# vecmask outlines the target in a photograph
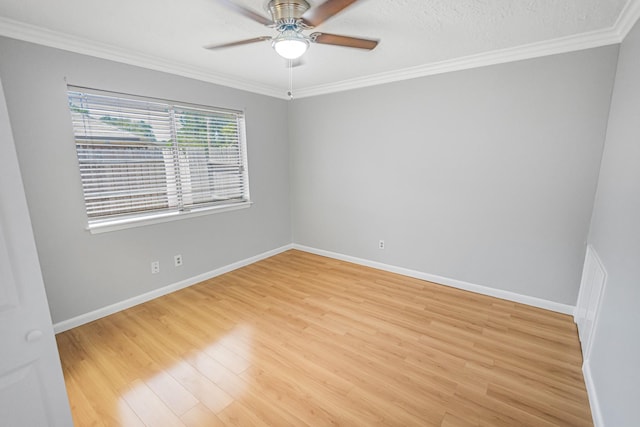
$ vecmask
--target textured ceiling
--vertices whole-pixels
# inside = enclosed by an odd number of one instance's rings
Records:
[[[624,25],[629,28],[638,17],[638,0],[362,0],[318,27],[317,31],[380,39],[380,45],[372,52],[333,46],[313,44],[303,58],[305,62],[292,70],[295,93],[309,95],[433,73],[455,63],[458,68],[564,51],[619,42]],[[289,78],[285,62],[265,42],[217,51],[207,51],[201,46],[211,43],[222,43],[265,35],[274,35],[275,31],[230,11],[213,0],[0,0],[0,34],[57,47],[176,73],[276,96],[285,96]],[[267,0],[235,0],[240,4],[268,16],[266,9]],[[314,6],[323,1],[308,0]]]

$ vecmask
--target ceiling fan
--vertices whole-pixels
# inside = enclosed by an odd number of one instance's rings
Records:
[[[334,45],[369,50],[373,49],[378,45],[378,40],[360,38],[317,32],[306,35],[302,32],[316,27],[337,14],[358,0],[328,0],[316,7],[311,8],[310,4],[305,0],[270,0],[267,7],[272,19],[270,19],[230,0],[216,0],[217,2],[238,13],[270,28],[275,28],[278,32],[277,36],[262,36],[229,43],[206,45],[206,49],[214,50],[270,40],[272,46],[279,55],[290,60],[298,58],[304,54],[311,43]]]

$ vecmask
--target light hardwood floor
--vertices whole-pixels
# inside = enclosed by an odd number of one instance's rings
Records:
[[[591,426],[591,416],[581,370],[582,361],[575,325],[568,316],[297,251],[290,251],[57,335],[75,426],[273,426],[378,425],[401,426]]]

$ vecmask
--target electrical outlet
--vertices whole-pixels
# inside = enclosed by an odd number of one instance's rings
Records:
[[[379,244],[378,247],[379,249],[383,249],[385,248],[385,244],[384,240],[379,240]]]
[[[151,272],[152,274],[156,274],[160,272],[160,268],[159,261],[153,261],[151,264]]]
[[[174,256],[174,266],[177,267],[182,266],[183,263],[182,256],[181,254],[178,254]]]

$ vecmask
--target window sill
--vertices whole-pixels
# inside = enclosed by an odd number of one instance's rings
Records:
[[[142,218],[131,218],[107,221],[89,225],[86,229],[93,234],[97,234],[114,231],[173,221],[213,214],[243,209],[250,208],[253,202],[244,202],[236,204],[221,206],[211,206],[188,212],[172,212],[146,216]]]

